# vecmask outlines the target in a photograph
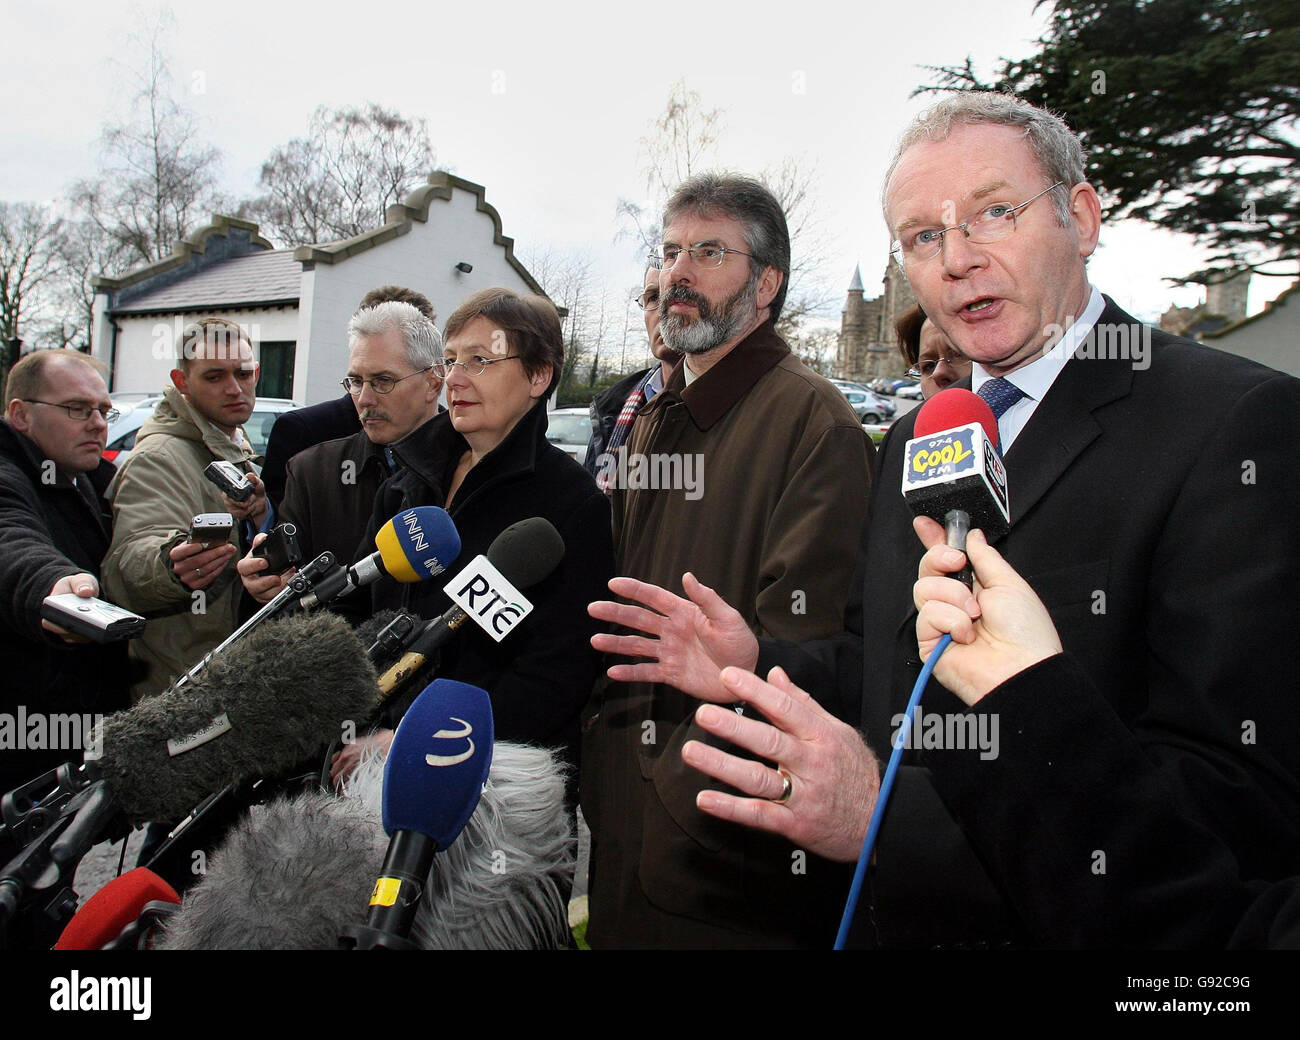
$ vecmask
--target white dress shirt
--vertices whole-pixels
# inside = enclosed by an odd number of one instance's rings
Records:
[[[1035,409],[1099,318],[1104,308],[1104,299],[1098,290],[1091,288],[1091,295],[1082,315],[1063,334],[1060,340],[1036,360],[1015,370],[1003,377],[1022,391],[1025,396],[1005,411],[998,421],[1002,453],[1006,454],[1031,417]],[[972,390],[977,393],[983,384],[993,378],[979,363],[972,365]]]

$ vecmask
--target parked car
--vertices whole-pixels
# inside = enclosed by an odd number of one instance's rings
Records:
[[[162,396],[143,393],[115,393],[110,395],[114,406],[119,412],[119,416],[109,426],[103,457],[119,466],[124,462],[134,444],[136,434],[143,423],[153,412]]]
[[[860,418],[865,415],[874,415],[878,418],[869,421],[874,422],[891,419],[895,416],[897,408],[894,403],[874,393],[863,386],[846,380],[831,380],[846,396],[863,423],[869,420]]]
[[[895,392],[895,396],[901,399],[921,400],[923,396],[921,388],[919,383],[911,383],[911,384],[899,387]]]
[[[558,408],[547,414],[548,426],[546,436],[549,442],[569,454],[580,464],[584,463],[587,447],[592,435],[592,428],[589,410],[585,407],[572,407],[568,408]]]
[[[245,433],[248,437],[255,454],[264,456],[272,428],[281,414],[304,406],[301,403],[286,399],[270,398],[258,398],[253,413],[243,427]]]
[[[849,380],[834,378],[828,380],[841,389],[846,389],[867,391],[871,391],[873,387]]]
[[[878,409],[879,409],[883,419],[887,421],[893,418],[897,412],[897,405],[889,399],[877,394],[872,393],[868,395],[873,398]]]
[[[845,391],[846,397],[860,420],[864,424],[878,424],[887,416],[881,404],[889,404],[889,409],[888,415],[892,416],[895,410],[893,405],[888,402],[881,402],[875,395],[865,391],[852,391]]]
[[[111,394],[113,404],[121,414],[109,427],[104,457],[120,467],[125,461],[133,447],[139,429],[152,414],[157,404],[163,399],[161,395],[133,392]],[[280,414],[303,406],[297,402],[283,399],[259,398],[252,414],[243,427],[256,455],[264,455],[271,429]]]

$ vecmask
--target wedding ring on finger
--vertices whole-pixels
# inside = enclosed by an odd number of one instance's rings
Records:
[[[782,790],[780,794],[770,800],[775,803],[780,804],[785,804],[789,802],[793,789],[793,779],[790,773],[781,766],[777,770],[782,779]]]

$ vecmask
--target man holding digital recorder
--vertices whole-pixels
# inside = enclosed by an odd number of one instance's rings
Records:
[[[242,528],[263,529],[268,519],[267,497],[251,462],[252,450],[240,428],[254,409],[258,367],[252,342],[239,325],[221,318],[205,318],[184,328],[170,385],[152,417],[141,428],[132,451],[109,490],[114,514],[114,536],[103,569],[105,597],[148,618],[148,626],[142,637],[131,642],[131,653],[148,667],[147,676],[132,687],[132,701],[164,690],[235,629],[241,588],[233,563],[251,538]],[[232,477],[245,477],[253,492],[239,502],[222,492]],[[215,463],[228,463],[224,486],[205,473]]]
[[[99,645],[44,618],[44,600],[61,596],[63,604],[88,605],[99,592],[100,562],[110,543],[109,517],[102,496],[115,469],[101,457],[113,409],[103,377],[93,361],[72,350],[43,350],[26,355],[11,370],[5,389],[4,421],[0,421],[0,540],[5,546],[0,572],[0,713],[17,723],[23,736],[0,745],[0,796],[85,751],[91,735],[82,731],[81,747],[66,746],[57,740],[34,739],[21,719],[104,715],[125,706],[128,680],[125,643]]]

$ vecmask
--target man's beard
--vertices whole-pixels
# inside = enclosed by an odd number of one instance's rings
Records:
[[[683,285],[675,285],[664,292],[660,301],[660,333],[664,341],[670,348],[689,355],[703,354],[718,347],[739,335],[753,319],[755,313],[753,305],[756,298],[757,278],[750,278],[745,285],[716,308],[705,297]],[[686,302],[696,306],[697,316],[692,320],[685,320],[682,314],[672,312],[670,308],[673,302]]]

